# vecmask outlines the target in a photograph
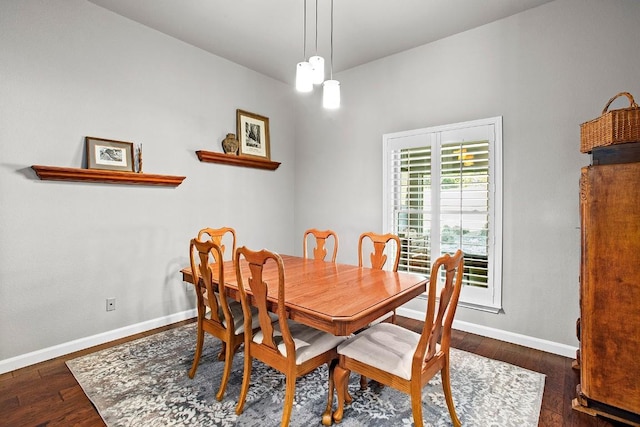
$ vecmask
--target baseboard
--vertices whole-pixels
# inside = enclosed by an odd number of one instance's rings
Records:
[[[98,345],[177,322],[195,317],[197,313],[195,309],[190,310],[147,321],[65,343],[18,356],[0,361],[0,374],[8,372]],[[456,320],[453,325],[455,329],[543,351],[571,358],[575,358],[577,347],[570,346],[489,327]],[[424,320],[424,313],[419,311],[402,307],[397,310],[398,315],[418,320]]]
[[[571,358],[575,358],[577,347],[540,339],[520,334],[457,320],[454,319],[453,328],[458,330],[515,344]],[[412,309],[402,307],[397,310],[398,315],[417,320],[424,320],[424,312]]]
[[[157,328],[184,320],[190,319],[197,316],[196,309],[185,311],[135,324],[87,337],[54,346],[0,361],[0,374],[8,372],[38,363],[88,348]]]

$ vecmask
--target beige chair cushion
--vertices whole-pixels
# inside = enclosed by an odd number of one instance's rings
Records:
[[[227,299],[231,314],[234,320],[234,332],[236,336],[244,332],[244,317],[241,303],[227,296]],[[259,327],[258,309],[254,307],[251,307],[252,319],[252,330]],[[226,328],[227,326],[222,309],[219,304],[219,317],[222,321],[223,326]],[[270,315],[272,322],[277,321],[277,315],[270,313]],[[211,309],[207,305],[206,313],[208,314]],[[216,298],[219,298],[219,294],[216,292]]]
[[[310,359],[335,347],[346,339],[347,337],[333,335],[302,324],[289,320],[288,323],[290,332],[295,344],[296,352],[296,364],[299,365]],[[262,343],[263,335],[262,331],[258,331],[253,337],[253,341],[257,343]],[[279,342],[278,347],[279,352],[286,356],[286,348],[284,342]],[[274,324],[275,337],[281,337],[280,327],[279,324]]]
[[[337,348],[338,353],[353,359],[408,380],[411,378],[412,359],[419,340],[420,334],[391,323],[378,323],[343,342]]]
[[[234,300],[229,302],[229,308],[232,315],[234,321],[235,331],[235,335],[239,334],[244,333],[244,317],[241,303]],[[258,311],[256,307],[251,307],[252,319],[252,329],[255,329],[259,327],[259,322]],[[273,321],[277,320],[277,316],[273,315],[271,320]],[[226,328],[226,320],[223,320],[222,323]]]

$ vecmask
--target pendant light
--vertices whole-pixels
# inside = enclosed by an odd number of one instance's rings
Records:
[[[324,58],[318,55],[318,0],[315,0],[315,55],[309,58],[309,62],[312,68],[312,80],[313,84],[319,84],[323,83],[324,79]]]
[[[312,78],[312,65],[308,62],[304,61],[297,64],[296,77],[296,89],[300,92],[308,92],[312,91],[313,87]]]
[[[331,0],[331,7],[330,50],[330,80],[325,81],[323,84],[323,107],[329,109],[335,109],[340,107],[340,85],[339,81],[333,79],[333,18],[334,14],[333,9],[333,0]]]
[[[304,61],[298,63],[296,69],[296,89],[300,92],[310,92],[313,88],[313,67],[306,59],[306,17],[307,13],[306,10],[307,0],[304,0],[303,34],[303,53]]]

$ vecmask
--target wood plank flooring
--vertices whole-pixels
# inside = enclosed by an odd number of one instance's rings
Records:
[[[11,372],[0,375],[0,426],[14,427],[33,426],[72,426],[89,427],[105,425],[97,412],[65,365],[65,361],[95,351],[191,322],[181,322],[141,334],[71,354]],[[452,346],[456,348],[546,374],[545,386],[539,427],[601,427],[624,426],[619,423],[577,412],[571,409],[571,401],[575,396],[576,386],[579,382],[579,373],[571,367],[572,359],[460,331],[452,331]],[[417,330],[421,329],[422,322],[397,316],[397,323],[411,329]]]

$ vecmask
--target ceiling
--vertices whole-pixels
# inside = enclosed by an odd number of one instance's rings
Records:
[[[295,77],[295,65],[303,59],[303,44],[304,0],[88,0],[93,3],[139,23],[288,84],[293,84]],[[338,72],[498,20],[551,1],[543,0],[336,0],[334,4],[334,48],[333,71]],[[318,54],[325,58],[328,73],[330,50],[330,0],[325,0],[307,0],[307,21],[306,58],[315,54],[316,14],[316,1],[318,9]]]

